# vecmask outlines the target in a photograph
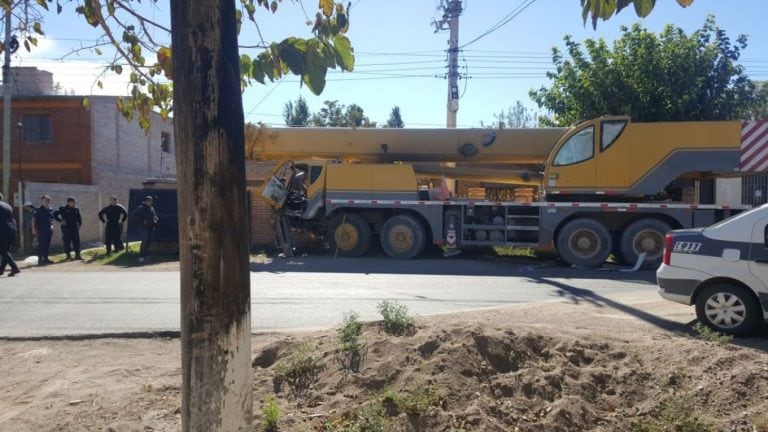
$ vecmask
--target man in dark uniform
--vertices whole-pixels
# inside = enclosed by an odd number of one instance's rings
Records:
[[[0,275],[4,274],[6,265],[10,265],[11,270],[8,276],[14,276],[20,272],[19,268],[10,253],[11,246],[14,244],[17,229],[13,214],[12,206],[1,200],[5,199],[0,192],[0,255],[3,259],[0,263]]]
[[[52,236],[54,219],[53,210],[49,208],[50,202],[50,197],[44,194],[41,198],[41,206],[35,210],[32,222],[32,235],[38,237],[38,265],[44,265],[52,263],[48,256]]]
[[[109,205],[103,208],[97,215],[102,223],[106,223],[105,234],[106,238],[105,242],[107,255],[110,256],[113,245],[116,252],[122,251],[124,248],[122,241],[122,227],[128,216],[126,209],[119,203],[116,196],[111,196]]]
[[[140,257],[139,262],[144,263],[148,258],[148,253],[153,234],[158,224],[159,219],[153,205],[153,198],[150,196],[146,196],[142,204],[134,210],[132,217],[134,222],[138,225],[141,236]]]
[[[74,260],[82,260],[80,253],[80,241],[79,230],[82,224],[82,219],[79,210],[76,206],[76,199],[68,196],[66,205],[60,207],[54,214],[54,218],[61,223],[62,238],[67,261],[72,260],[71,253],[73,250],[75,254]]]

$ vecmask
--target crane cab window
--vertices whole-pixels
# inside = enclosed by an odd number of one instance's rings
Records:
[[[570,137],[560,149],[554,160],[554,166],[560,166],[574,164],[590,159],[594,156],[594,126],[589,126]]]
[[[622,133],[627,124],[627,120],[612,120],[602,122],[601,133],[601,151],[604,151],[610,147],[619,137]]]

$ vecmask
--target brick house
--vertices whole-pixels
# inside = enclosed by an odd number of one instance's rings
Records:
[[[122,203],[127,203],[129,189],[142,187],[142,181],[149,177],[174,177],[176,173],[172,122],[163,122],[159,115],[153,114],[151,130],[146,134],[135,122],[128,122],[116,109],[117,96],[89,96],[89,108],[83,105],[84,96],[60,95],[54,92],[52,73],[32,67],[12,68],[13,83],[11,113],[11,123],[14,129],[11,133],[10,183],[11,195],[8,200],[16,207],[27,200],[38,206],[40,194],[46,193],[52,196],[52,206],[63,205],[68,194],[76,197],[84,219],[80,237],[85,243],[100,242],[102,229],[96,214],[99,208],[107,204],[109,195],[116,195]],[[54,235],[54,245],[61,240],[58,235]]]

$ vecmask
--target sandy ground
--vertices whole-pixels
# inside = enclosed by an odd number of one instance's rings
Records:
[[[646,295],[626,297],[617,302],[569,296],[548,304],[524,305],[417,319],[416,334],[398,337],[385,334],[379,323],[366,323],[362,332],[368,348],[359,373],[344,373],[338,363],[336,330],[253,335],[252,344],[255,430],[261,430],[263,407],[267,397],[273,395],[280,409],[279,430],[284,431],[694,431],[768,431],[768,341],[763,338],[740,339],[724,344],[700,340],[691,329],[693,310]],[[83,341],[0,341],[0,431],[179,431],[181,369],[178,339],[96,339]],[[301,344],[308,344],[312,355],[325,365],[315,380],[304,387],[280,384],[274,379]]]

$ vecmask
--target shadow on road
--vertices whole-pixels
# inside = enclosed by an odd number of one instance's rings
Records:
[[[556,291],[554,295],[576,305],[584,303],[597,307],[606,307],[615,309],[664,330],[696,338],[697,333],[692,326],[697,320],[686,323],[670,320],[605,297],[590,290],[572,286],[562,282],[545,278],[535,278],[528,278],[532,282],[554,287]],[[731,343],[743,347],[768,352],[768,340],[765,325],[751,337],[734,338]]]
[[[603,279],[625,281],[655,283],[655,273],[651,271],[642,271],[627,273],[589,269],[577,269],[554,264],[550,262],[533,259],[501,259],[450,257],[427,258],[403,261],[380,257],[342,258],[335,258],[331,256],[304,256],[306,257],[272,258],[262,263],[251,263],[250,268],[251,272],[285,273],[290,272],[325,273],[386,274],[420,275],[471,276],[506,277],[555,278]]]

